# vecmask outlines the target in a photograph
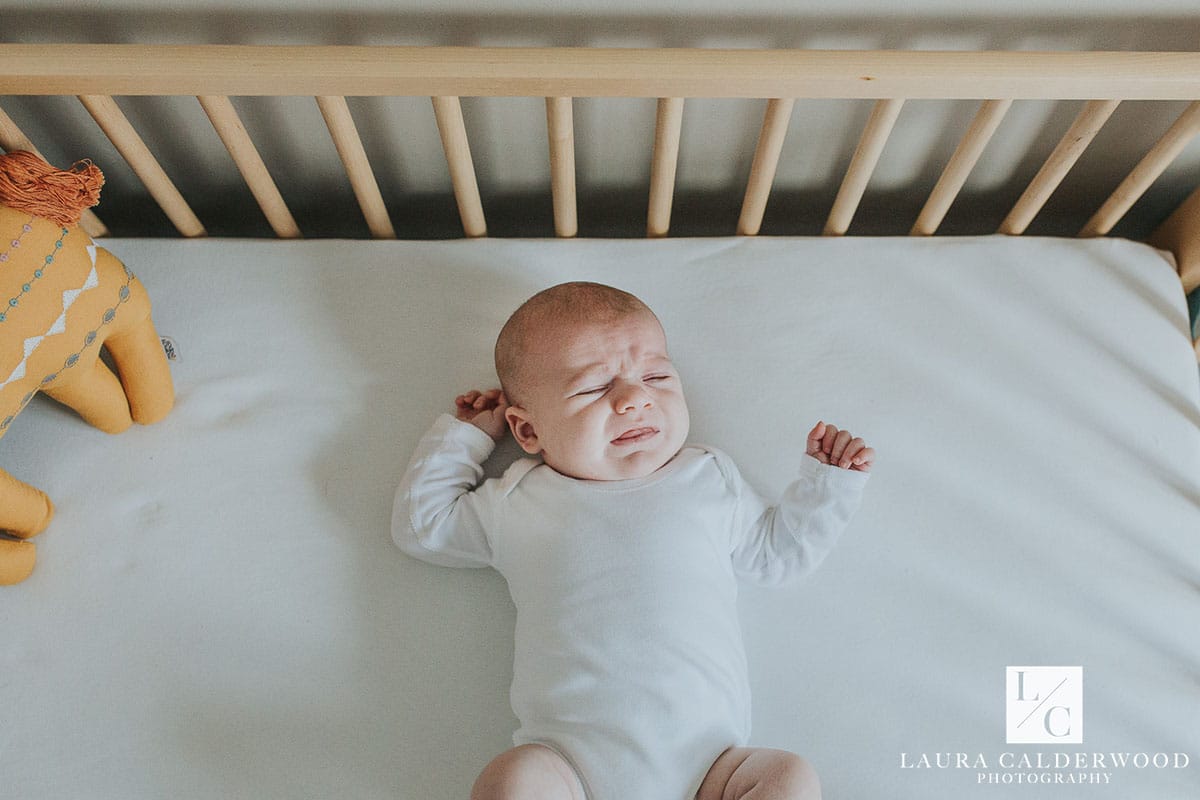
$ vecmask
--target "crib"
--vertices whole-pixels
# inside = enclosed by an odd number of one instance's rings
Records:
[[[499,574],[421,565],[395,550],[387,534],[392,492],[417,439],[458,392],[495,383],[490,347],[507,314],[538,289],[567,279],[597,280],[634,291],[659,313],[689,395],[693,439],[722,447],[766,495],[778,494],[794,474],[807,427],[821,417],[860,432],[880,454],[863,506],[833,555],[809,582],[780,588],[743,587],[740,604],[755,703],[753,744],[794,749],[815,763],[828,797],[1197,797],[1200,785],[1200,385],[1186,295],[1200,286],[1200,188],[1181,199],[1143,242],[1109,235],[1200,132],[1200,54],[284,46],[0,45],[0,146],[8,150],[70,147],[26,134],[75,96],[124,160],[101,168],[134,173],[179,236],[107,236],[104,202],[82,223],[143,280],[171,354],[178,406],[164,422],[108,438],[49,401],[30,404],[0,445],[5,469],[46,489],[59,508],[30,580],[4,590],[0,748],[4,789],[19,797],[465,797],[478,770],[509,744],[513,609]],[[400,238],[349,101],[378,97],[430,98],[462,235],[436,241]],[[315,97],[370,237],[307,237],[233,99]],[[574,112],[582,97],[654,101],[644,233],[636,238],[580,236]],[[274,235],[213,235],[114,97],[196,98]],[[497,210],[485,204],[462,104],[472,98],[544,98],[552,236],[488,236]],[[762,116],[736,219],[715,219],[706,235],[671,235],[677,170],[688,105],[714,97],[757,100]],[[764,220],[797,104],[832,98],[870,108],[845,172],[812,235],[763,235]],[[969,104],[974,114],[905,236],[856,235],[855,222],[901,112],[929,99]],[[1075,115],[1009,212],[982,235],[937,235],[1013,105],[1048,100],[1077,104]],[[1122,102],[1186,104],[1073,235],[1025,235]],[[1013,716],[1037,711],[1027,698],[1055,694],[1059,676],[1068,687],[1034,739],[1013,735]],[[490,475],[521,454],[510,441],[488,462]]]

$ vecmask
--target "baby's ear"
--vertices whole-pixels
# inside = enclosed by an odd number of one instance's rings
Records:
[[[525,452],[532,455],[540,453],[542,449],[531,417],[528,411],[518,406],[509,406],[505,411],[505,417],[514,438]]]

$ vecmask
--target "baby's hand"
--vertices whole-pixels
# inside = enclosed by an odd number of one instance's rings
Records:
[[[498,443],[509,429],[504,413],[510,405],[501,389],[492,389],[482,393],[474,389],[455,398],[457,419],[474,425],[486,433]]]
[[[808,435],[806,452],[816,458],[822,463],[856,471],[869,472],[875,457],[875,451],[866,445],[862,439],[854,437],[847,431],[839,429],[820,420]]]

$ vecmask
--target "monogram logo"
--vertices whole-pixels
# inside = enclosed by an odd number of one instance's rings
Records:
[[[1006,670],[1006,742],[1012,744],[1083,743],[1082,666],[1008,666]]]

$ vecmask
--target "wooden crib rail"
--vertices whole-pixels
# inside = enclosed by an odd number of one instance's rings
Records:
[[[737,228],[745,236],[759,232],[795,100],[821,98],[874,100],[875,106],[824,228],[826,236],[846,233],[903,104],[908,100],[951,99],[983,101],[979,111],[913,226],[913,235],[933,235],[1014,99],[1085,100],[1079,117],[1001,226],[1001,233],[1022,232],[1121,100],[1188,100],[1194,102],[1098,211],[1080,235],[1105,234],[1200,129],[1200,53],[856,51],[330,46],[264,46],[46,45],[0,44],[0,95],[75,95],[83,102],[184,236],[203,235],[205,229],[112,99],[124,95],[192,95],[200,101],[275,232],[283,238],[301,234],[229,100],[231,96],[308,96],[316,99],[373,236],[395,236],[379,187],[344,98],[352,96],[430,96],[463,226],[468,237],[488,232],[458,98],[489,96],[544,97],[556,235],[572,236],[577,233],[573,97],[659,98],[659,109],[652,163],[647,236],[668,234],[685,98],[757,98],[768,102]],[[12,149],[30,144],[12,121],[0,115],[0,146]]]
[[[983,51],[977,52],[564,48],[489,48],[364,46],[82,45],[0,44],[0,94],[221,95],[462,96],[899,98],[1188,99],[1200,97],[1200,53]]]

